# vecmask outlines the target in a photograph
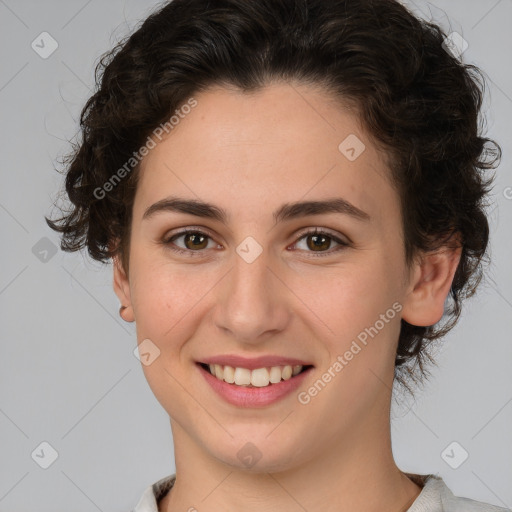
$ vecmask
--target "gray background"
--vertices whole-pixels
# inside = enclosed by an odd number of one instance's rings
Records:
[[[148,485],[175,471],[172,441],[168,418],[146,383],[139,360],[132,354],[136,346],[135,327],[118,318],[118,301],[112,289],[111,266],[102,266],[82,254],[52,253],[51,248],[59,245],[58,236],[47,227],[42,216],[55,213],[51,207],[63,179],[54,169],[56,159],[70,150],[67,141],[77,133],[77,117],[93,86],[93,69],[100,56],[158,5],[148,0],[0,1],[0,28],[1,47],[0,92],[1,161],[0,217],[2,253],[0,276],[1,351],[0,356],[0,511],[95,511],[130,511]],[[485,104],[489,137],[497,138],[505,151],[493,192],[491,268],[476,297],[467,303],[460,324],[449,334],[437,355],[439,366],[425,390],[393,411],[393,448],[398,465],[405,471],[440,474],[455,494],[512,508],[512,378],[511,373],[512,285],[511,258],[512,184],[511,161],[512,77],[510,56],[512,49],[512,0],[437,0],[433,2],[405,2],[419,14],[463,35],[469,45],[463,60],[482,66],[490,79]],[[469,453],[469,458],[455,470],[449,466],[441,454],[454,440]],[[44,60],[30,45],[45,30],[59,43],[56,51]],[[45,470],[40,467],[50,450],[42,458],[40,443],[47,442],[59,453],[56,461]],[[459,458],[462,450],[456,446],[451,460]]]

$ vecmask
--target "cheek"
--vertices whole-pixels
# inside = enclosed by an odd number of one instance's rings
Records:
[[[330,337],[346,340],[355,336],[366,327],[372,325],[379,319],[379,315],[385,313],[398,298],[394,274],[389,271],[387,263],[376,261],[380,258],[375,257],[370,260],[362,258],[358,261],[352,260],[344,266],[320,269],[311,269],[294,273],[293,281],[287,280],[299,301],[295,300],[298,308],[303,309],[305,313],[309,311],[309,317],[315,318],[321,332]]]
[[[315,293],[303,300],[315,314],[310,313],[308,318],[320,327],[316,333],[319,344],[327,353],[320,369],[322,373],[321,380],[326,383],[325,390],[320,392],[318,399],[313,399],[317,417],[339,417],[340,421],[352,421],[356,417],[363,416],[376,398],[386,394],[395,359],[396,343],[400,329],[400,306],[393,274],[386,272],[387,263],[375,261],[371,264],[367,261],[342,269],[334,269],[327,275],[317,276],[314,287],[306,287],[304,277],[294,283],[300,297],[307,297],[306,291],[314,289]],[[343,404],[339,409],[332,409],[332,403]],[[348,417],[343,419],[345,413]]]
[[[194,277],[192,266],[185,266],[180,270],[167,264],[149,264],[145,267],[139,266],[145,269],[134,275],[134,295],[133,299],[136,322],[137,339],[139,343],[146,343],[151,354],[152,350],[156,356],[150,364],[142,366],[145,377],[155,397],[169,414],[178,414],[185,405],[180,401],[184,396],[181,382],[189,375],[191,362],[184,349],[188,340],[194,337],[199,321],[198,316],[200,312],[201,298],[214,282],[213,276],[204,276],[200,279]]]
[[[155,342],[161,348],[162,352],[174,351],[178,349],[180,340],[186,340],[193,323],[194,307],[214,282],[214,277],[201,274],[201,279],[195,279],[193,266],[184,265],[180,268],[174,265],[163,263],[158,264],[141,261],[133,275],[132,298],[135,313],[138,341],[148,338]]]

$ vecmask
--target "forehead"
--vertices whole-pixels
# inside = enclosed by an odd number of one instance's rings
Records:
[[[373,145],[360,123],[355,112],[320,89],[297,84],[277,83],[251,93],[245,93],[233,88],[216,87],[193,95],[196,105],[181,115],[171,131],[142,160],[133,218],[141,217],[147,206],[169,195],[193,198],[224,206],[228,212],[254,217],[264,209],[272,209],[286,202],[337,196],[343,197],[359,208],[378,216],[397,208],[397,197],[391,185],[384,155]]]

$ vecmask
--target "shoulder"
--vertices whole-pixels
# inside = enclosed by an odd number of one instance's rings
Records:
[[[511,510],[486,503],[463,497],[455,496],[445,483],[442,478],[436,475],[414,475],[416,481],[420,480],[423,485],[422,491],[413,504],[406,512],[511,512]]]
[[[455,496],[447,486],[442,478],[433,474],[425,475],[407,474],[412,480],[422,486],[422,491],[407,512],[512,512],[512,510],[500,507],[463,497]],[[139,502],[132,512],[158,512],[158,504],[164,497],[172,487],[175,481],[176,475],[172,474],[161,479],[147,487]]]
[[[159,512],[159,503],[173,486],[176,478],[176,474],[172,474],[161,479],[147,487],[139,501],[135,507],[131,512]]]

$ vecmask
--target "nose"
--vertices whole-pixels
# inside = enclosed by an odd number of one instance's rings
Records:
[[[233,258],[233,266],[217,288],[217,293],[214,320],[217,327],[239,343],[248,344],[257,344],[269,338],[274,337],[284,330],[290,321],[291,306],[290,301],[293,295],[284,283],[283,276],[278,276],[279,272],[270,268],[271,263],[268,252],[264,251],[253,261],[248,260],[236,253]]]

